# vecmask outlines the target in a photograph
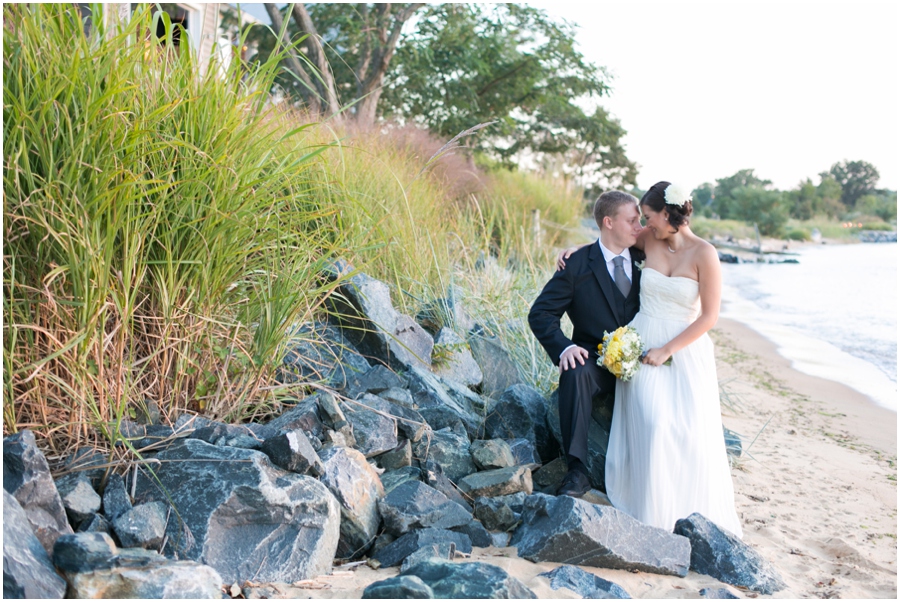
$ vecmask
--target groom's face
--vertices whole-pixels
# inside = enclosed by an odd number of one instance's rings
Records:
[[[627,248],[636,244],[638,236],[642,229],[640,221],[640,213],[636,203],[630,203],[625,205],[620,206],[615,216],[609,219],[610,229],[609,233],[614,244],[623,248]]]

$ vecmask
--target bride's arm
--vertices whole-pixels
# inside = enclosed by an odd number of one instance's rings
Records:
[[[716,324],[719,313],[721,298],[722,281],[721,268],[717,252],[712,245],[704,245],[700,253],[698,264],[698,274],[700,289],[701,312],[697,319],[681,333],[663,347],[648,350],[643,362],[656,366],[663,364],[672,355],[695,341],[708,331]]]

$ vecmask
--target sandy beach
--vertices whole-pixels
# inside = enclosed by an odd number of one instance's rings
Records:
[[[772,598],[897,598],[897,487],[896,474],[897,413],[876,406],[865,396],[845,386],[795,371],[769,341],[737,322],[722,319],[711,333],[716,346],[718,376],[723,393],[723,423],[742,436],[745,452],[732,468],[738,514],[743,522],[744,541],[777,567],[788,587]],[[374,570],[363,565],[350,568],[335,567],[334,574],[295,584],[271,584],[243,589],[246,597],[299,598],[360,598],[367,584],[396,575],[398,568]],[[588,571],[620,585],[634,598],[700,598],[700,589],[724,587],[739,597],[769,597],[726,585],[710,577],[691,572],[684,578],[584,567]],[[517,557],[515,548],[475,548],[470,560],[490,563],[504,568],[542,598],[578,598],[567,589],[552,590],[546,578],[537,576],[560,565],[553,563],[536,564]]]

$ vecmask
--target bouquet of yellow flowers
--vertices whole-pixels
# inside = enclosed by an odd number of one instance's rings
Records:
[[[603,342],[598,347],[599,356],[597,361],[598,365],[605,368],[622,381],[629,381],[639,369],[644,354],[640,337],[635,328],[628,326],[621,326],[612,333],[604,332]],[[671,357],[664,363],[668,366],[671,362]]]

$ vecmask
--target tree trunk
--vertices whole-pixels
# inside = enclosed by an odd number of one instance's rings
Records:
[[[327,61],[320,38],[310,16],[303,3],[295,3],[292,9],[292,15],[301,32],[309,35],[308,40],[312,62],[317,66],[319,73],[317,80],[318,88],[327,106],[327,114],[331,116],[336,115],[341,111],[337,98],[333,76]]]
[[[322,111],[317,88],[304,68],[301,61],[298,56],[295,48],[289,48],[287,58],[288,68],[296,75],[297,75],[306,87],[301,92],[311,113],[315,115],[320,115]],[[277,7],[274,3],[265,3],[265,7],[272,21],[273,28],[277,35],[282,34],[281,43],[287,47],[291,45],[280,13]]]
[[[389,34],[387,30],[389,19],[381,17],[388,17],[390,13],[390,4],[377,4],[377,38],[380,45],[371,55],[371,59],[365,62],[365,72],[357,73],[360,83],[358,87],[358,94],[362,98],[357,106],[357,119],[360,124],[371,125],[375,123],[377,103],[382,93],[384,79],[391,59],[394,53],[403,25],[412,15],[416,11],[425,5],[424,3],[414,3],[409,5],[398,14],[393,20],[393,25]]]

